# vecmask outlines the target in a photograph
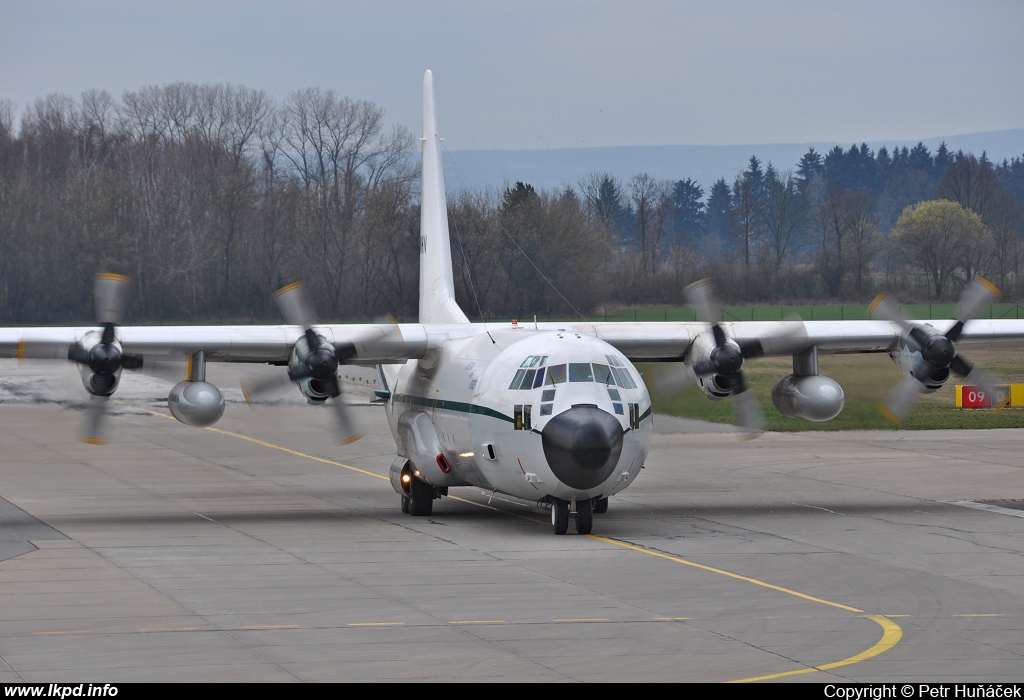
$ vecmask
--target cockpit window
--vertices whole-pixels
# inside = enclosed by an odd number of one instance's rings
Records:
[[[537,370],[531,369],[527,370],[519,389],[529,389],[533,388],[534,381]]]
[[[544,383],[545,371],[543,367],[537,370],[536,377],[532,386],[535,388],[540,387]]]
[[[617,383],[610,372],[610,368],[606,365],[593,363],[594,379],[598,384],[613,385]]]
[[[518,390],[520,386],[525,375],[525,370],[519,369],[516,373],[509,387],[509,390]]]
[[[548,368],[547,377],[547,384],[552,385],[566,382],[566,364],[561,364],[559,365],[555,365]]]
[[[576,363],[562,364],[545,367],[548,356],[532,356],[523,362],[523,366],[535,365],[536,369],[519,368],[509,387],[510,390],[528,390],[545,386],[553,386],[567,381],[580,383],[593,382],[611,387],[618,386],[628,390],[638,388],[628,369],[616,357],[607,356],[612,366],[596,363]]]
[[[620,386],[627,389],[635,389],[636,385],[633,380],[628,370],[624,367],[612,367],[611,370],[616,379],[616,383]]]
[[[569,382],[593,382],[593,374],[590,363],[569,363]]]

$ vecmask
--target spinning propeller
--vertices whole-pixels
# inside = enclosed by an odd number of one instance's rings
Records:
[[[748,391],[742,370],[744,359],[764,356],[764,349],[759,339],[740,343],[728,338],[719,320],[721,316],[720,308],[713,298],[710,279],[704,279],[687,286],[684,290],[687,300],[695,309],[700,320],[710,326],[714,338],[715,346],[708,357],[691,365],[690,369],[695,376],[713,376],[718,386],[730,393],[733,399],[733,410],[738,424],[748,431],[750,437],[755,437],[764,431],[765,422],[760,407],[754,394]]]
[[[340,444],[349,444],[364,436],[366,432],[359,432],[340,398],[341,392],[337,374],[338,367],[355,357],[357,352],[355,343],[351,341],[332,345],[319,336],[312,328],[312,316],[302,294],[302,282],[286,286],[274,294],[275,300],[282,315],[289,325],[299,326],[304,330],[301,339],[309,350],[298,363],[289,364],[286,375],[250,382],[242,381],[242,391],[248,403],[253,405],[253,397],[264,396],[290,382],[298,385],[305,380],[320,394],[330,399],[335,411],[335,433]],[[397,324],[393,322],[393,333],[400,334]]]
[[[974,318],[983,307],[1001,297],[999,290],[989,282],[979,277],[972,281],[962,293],[959,301],[960,313],[954,325],[942,335],[929,325],[915,323],[907,319],[882,291],[869,308],[869,314],[895,323],[902,329],[905,336],[919,347],[912,370],[879,406],[882,413],[893,422],[900,423],[916,405],[922,393],[938,388],[947,380],[951,371],[964,379],[965,383],[982,387],[990,396],[994,396],[993,387],[1000,382],[983,370],[973,365],[963,356],[957,353],[955,343],[962,334],[965,324]]]
[[[100,338],[94,342],[66,344],[28,342],[24,340],[19,344],[18,357],[34,359],[65,359],[90,372],[85,383],[90,396],[84,427],[78,439],[88,444],[105,444],[104,426],[108,410],[108,400],[117,387],[119,369],[140,370],[143,366],[143,356],[124,353],[116,337],[116,328],[123,320],[130,289],[130,278],[112,273],[101,273],[95,277],[94,296],[97,321],[101,328]]]

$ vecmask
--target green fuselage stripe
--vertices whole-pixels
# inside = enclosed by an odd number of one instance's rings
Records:
[[[429,408],[445,409],[457,412],[483,415],[499,419],[510,423],[514,422],[512,418],[492,409],[478,405],[462,402],[440,399],[432,399],[416,396],[402,394],[393,396],[393,401]]]

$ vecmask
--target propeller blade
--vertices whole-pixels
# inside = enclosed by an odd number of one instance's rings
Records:
[[[240,382],[240,386],[244,397],[247,403],[252,406],[256,400],[262,399],[279,390],[292,384],[292,381],[286,373],[276,373],[272,376],[246,379],[244,377]]]
[[[70,359],[69,354],[73,347],[78,347],[77,344],[73,346],[66,343],[57,343],[35,342],[29,339],[22,339],[19,343],[17,353],[17,359],[67,360]]]
[[[683,362],[681,366],[675,366],[660,370],[651,376],[653,389],[659,394],[670,396],[697,384],[697,377],[694,370]]]
[[[762,434],[765,428],[765,420],[757,400],[753,392],[744,390],[732,396],[734,414],[737,423],[747,431],[746,439],[752,439]]]
[[[695,308],[699,320],[716,327],[721,320],[721,311],[713,297],[710,277],[691,284],[684,288],[684,294],[689,304]],[[716,343],[721,345],[720,341],[716,333]]]
[[[883,291],[874,299],[868,310],[869,317],[878,317],[896,323],[904,332],[908,333],[912,330],[914,326],[887,297],[887,292]]]
[[[995,397],[1003,394],[1001,402],[993,405],[997,413],[1003,410],[1009,403],[1009,391],[998,390],[996,387],[1005,383],[995,376],[976,366],[971,367],[970,363],[964,361],[964,365],[971,368],[966,374],[963,374],[963,385],[980,387],[989,397]],[[962,359],[958,357],[957,360]]]
[[[357,441],[366,435],[366,431],[360,431],[351,418],[344,404],[339,396],[331,399],[331,403],[335,411],[335,429],[338,445],[347,445]]]
[[[916,405],[921,395],[921,383],[912,376],[906,376],[878,407],[885,417],[897,424],[901,423]]]
[[[174,383],[189,379],[188,364],[187,360],[167,359],[156,359],[146,356],[126,355],[123,360],[133,359],[128,362],[123,362],[122,366],[126,369],[132,370],[151,377]]]
[[[83,429],[78,439],[85,444],[98,445],[106,444],[107,440],[104,431],[108,409],[109,397],[92,395],[87,406]]]
[[[125,311],[127,307],[130,289],[130,278],[122,275],[107,273],[99,273],[95,279],[94,294],[97,320],[100,325],[120,325],[123,321]]]
[[[299,326],[306,330],[310,329],[312,324],[312,317],[303,297],[303,282],[297,282],[286,286],[275,292],[274,297],[282,316],[289,325]]]
[[[335,415],[335,434],[339,445],[348,445],[364,437],[366,432],[360,431],[351,417],[347,408],[341,399],[341,388],[336,376],[327,382],[330,399]]]
[[[991,283],[983,278],[979,277],[972,281],[963,291],[959,300],[960,312],[956,323],[945,335],[950,341],[956,341],[961,334],[964,326],[967,322],[975,318],[983,307],[996,301],[1002,297],[1001,292]]]

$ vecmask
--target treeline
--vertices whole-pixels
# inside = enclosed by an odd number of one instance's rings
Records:
[[[0,320],[7,323],[67,323],[92,317],[92,277],[99,270],[131,275],[136,285],[132,321],[232,321],[279,318],[270,298],[275,289],[298,278],[308,281],[321,314],[332,319],[415,310],[418,233],[412,136],[404,128],[387,128],[380,107],[314,88],[298,91],[278,105],[263,92],[235,86],[178,84],[126,92],[119,101],[104,92],[86,92],[80,100],[54,94],[27,108],[16,132],[13,103],[0,101]]]
[[[129,274],[136,282],[131,322],[237,322],[278,320],[270,294],[285,283],[305,279],[322,320],[364,319],[391,313],[408,320],[416,316],[418,283],[418,144],[403,127],[387,127],[380,107],[315,88],[296,92],[280,103],[244,86],[177,84],[126,92],[119,100],[95,90],[77,99],[55,94],[28,107],[16,127],[13,104],[0,100],[0,323],[79,323],[92,318],[92,277],[98,270]],[[450,192],[449,207],[457,293],[469,314],[489,318],[590,314],[602,307],[683,303],[682,287],[700,277],[715,277],[719,296],[731,302],[867,301],[883,286],[911,299],[952,297],[973,274],[986,274],[1014,299],[1021,296],[1024,163],[1020,157],[994,164],[985,157],[916,145],[912,148],[835,147],[823,156],[811,148],[790,171],[753,158],[731,183],[721,178],[706,191],[696,180],[660,181],[642,173],[624,181],[610,173],[594,173],[576,185],[543,192],[521,181],[502,190]],[[953,206],[930,207],[933,199]]]

